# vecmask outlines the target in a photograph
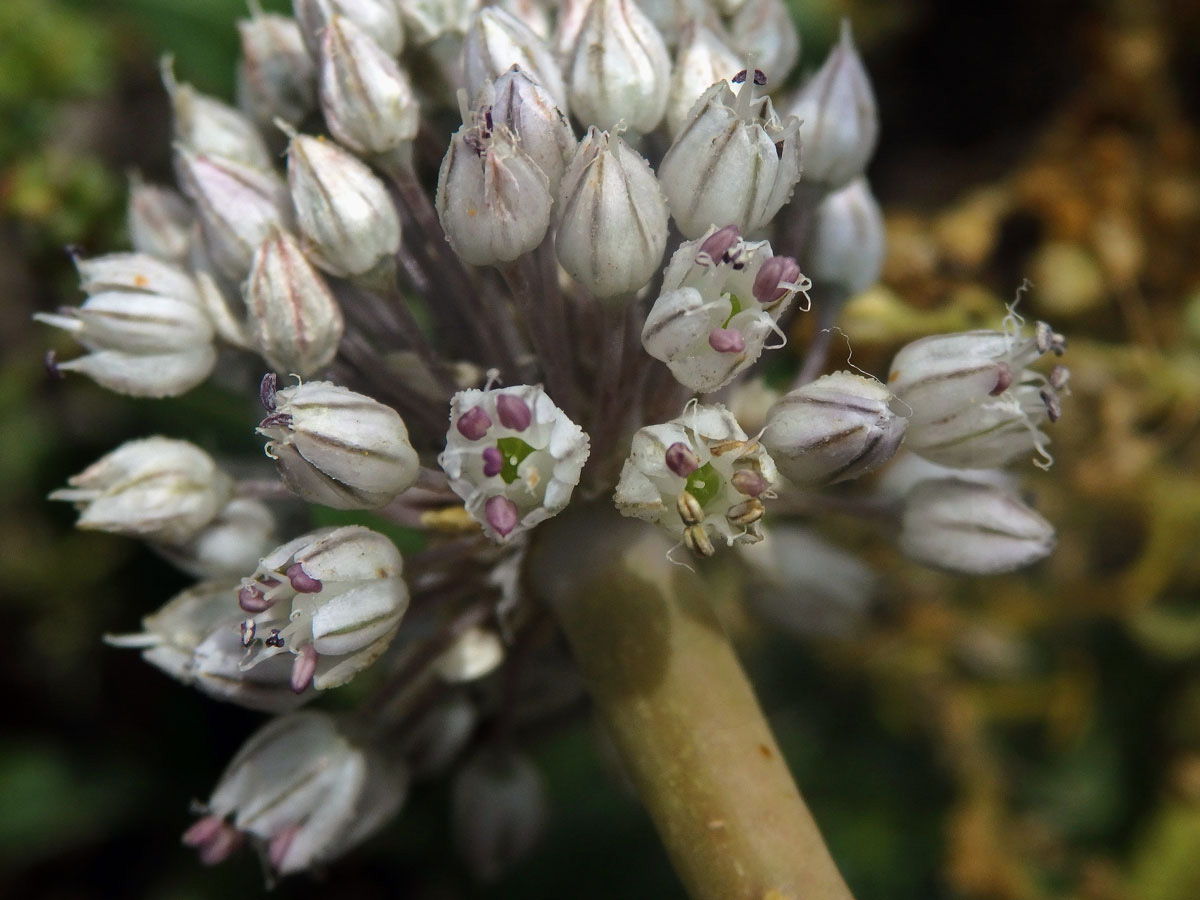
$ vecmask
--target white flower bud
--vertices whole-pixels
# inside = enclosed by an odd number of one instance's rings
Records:
[[[484,391],[473,389],[459,392],[451,400],[451,421],[446,448],[437,460],[449,478],[451,487],[465,502],[467,511],[494,541],[505,542],[562,511],[568,503],[589,453],[589,437],[548,398],[540,387],[523,385]]]
[[[182,262],[187,259],[192,217],[191,209],[182,196],[173,190],[146,183],[139,175],[134,174],[131,178],[127,215],[127,221],[131,244],[135,251],[174,263]]]
[[[661,262],[668,232],[668,211],[666,199],[647,161],[615,134],[589,128],[562,180],[557,210],[555,248],[562,267],[594,295],[600,298],[626,299],[649,281]]]
[[[321,105],[330,132],[343,144],[356,152],[366,154],[383,154],[411,143],[418,133],[419,117],[417,98],[407,76],[392,57],[378,45],[364,29],[342,16],[333,16],[323,34],[319,86]]]
[[[752,588],[745,593],[750,608],[770,626],[801,638],[817,635],[846,636],[862,624],[879,579],[860,558],[826,541],[810,530],[790,525],[774,525],[761,545],[751,549],[743,547],[742,559],[751,570]]]
[[[492,629],[477,627],[464,632],[437,660],[434,667],[439,677],[450,683],[460,683],[477,680],[491,673],[503,662],[505,655],[504,645],[499,635]]]
[[[297,240],[287,231],[276,231],[260,246],[244,289],[250,330],[255,346],[271,366],[283,372],[306,377],[328,365],[336,354],[344,329],[344,322],[340,306],[320,274],[305,257]]]
[[[238,66],[238,104],[250,113],[261,126],[269,126],[277,117],[297,125],[315,105],[314,79],[315,67],[304,42],[300,27],[295,19],[280,15],[264,13],[252,6],[252,16],[237,23],[242,51]]]
[[[671,74],[671,61],[662,36],[633,0],[591,0],[569,47],[564,48],[564,72],[568,86],[571,110],[582,123],[604,130],[612,130],[622,124],[638,133],[647,133],[656,127],[665,112]]]
[[[414,484],[419,472],[419,461],[401,417],[393,409],[373,399],[328,382],[306,382],[273,394],[274,408],[256,430],[270,439],[265,448],[267,455],[274,459],[282,479],[292,491],[308,501],[349,510],[383,506]]]
[[[634,435],[629,458],[625,463],[613,498],[620,514],[653,522],[679,538],[697,555],[712,556],[716,537],[730,546],[737,542],[755,543],[762,539],[760,521],[764,512],[762,498],[774,496],[770,491],[778,479],[774,463],[760,443],[749,439],[725,406],[689,403],[680,416],[666,424],[645,426]]]
[[[1064,366],[1055,366],[1047,377],[1027,367],[1046,352],[1062,355],[1065,339],[1040,322],[1032,336],[1023,336],[1016,313],[1010,313],[1003,331],[978,331],[930,336],[904,346],[894,358],[888,383],[897,399],[897,411],[909,418],[907,448],[941,465],[965,468],[990,468],[1000,466],[1027,452],[1036,451],[1043,467],[1049,467],[1048,438],[1039,426],[1047,420],[1056,421],[1061,412],[1059,392],[1065,389],[1068,373]]]
[[[732,11],[720,11],[705,0],[637,0],[638,6],[655,26],[669,48],[676,48],[678,53],[688,40],[687,31],[695,23],[700,23],[707,28],[725,30],[720,15],[729,15]],[[717,79],[708,80],[701,88],[701,92]],[[587,0],[581,0],[581,5],[586,6]],[[741,67],[740,63],[733,71]]]
[[[443,37],[465,34],[483,0],[397,0],[407,34],[411,41],[419,45],[427,45]]]
[[[401,738],[402,755],[407,762],[415,780],[442,775],[458,757],[470,740],[479,722],[480,716],[474,704],[461,693],[454,693],[416,721],[411,728],[407,728]]]
[[[877,381],[847,371],[823,376],[789,393],[772,408],[761,438],[782,472],[797,485],[824,485],[859,477],[878,468],[891,459],[904,436],[907,420],[893,412],[888,405],[895,399],[890,391]]]
[[[658,174],[670,204],[673,217],[684,237],[697,238],[713,226],[736,225],[742,232],[753,232],[766,226],[789,198],[800,175],[800,142],[797,136],[798,121],[790,116],[781,123],[767,96],[754,98],[755,82],[762,74],[742,75],[735,91],[727,80],[712,85],[695,105],[688,120],[663,159]]]
[[[841,188],[864,173],[878,139],[878,120],[876,104],[869,78],[854,45],[848,20],[844,20],[840,40],[821,68],[799,91],[790,112],[801,120],[800,137],[804,147],[804,172],[806,181],[812,181],[829,190]]]
[[[339,15],[351,20],[370,36],[387,53],[394,57],[399,55],[404,45],[404,30],[399,7],[395,0],[293,0],[293,10],[305,43],[313,59],[320,60],[321,54],[322,34],[334,16]]]
[[[320,691],[342,685],[377,659],[388,647],[408,606],[408,591],[402,577],[402,558],[392,543],[384,536],[358,525],[318,530],[280,546],[262,559],[253,577],[244,579],[238,598],[241,608],[255,617],[244,642],[252,648],[242,664],[247,670],[287,651],[293,654],[291,688],[301,694],[311,685]]]
[[[526,25],[505,9],[498,7],[485,7],[476,14],[466,34],[463,46],[463,74],[469,98],[474,101],[488,81],[495,81],[515,64],[549,93],[555,104],[565,115],[568,111],[567,93],[560,70],[548,46]]]
[[[394,256],[401,244],[400,221],[392,199],[382,181],[359,159],[330,141],[293,133],[288,147],[288,182],[300,231],[313,245],[312,259],[326,271],[339,276],[363,275]]]
[[[180,593],[155,613],[143,618],[143,633],[105,637],[106,643],[119,647],[141,649],[144,660],[174,678],[215,699],[266,712],[280,712],[292,709],[306,700],[290,689],[291,665],[286,659],[275,659],[246,673],[239,668],[244,655],[241,624],[245,621],[245,614],[236,604],[237,585],[221,581],[200,583]]]
[[[876,284],[882,269],[886,247],[886,236],[883,215],[866,179],[861,177],[824,197],[816,211],[810,238],[805,248],[806,267],[811,277],[819,284],[839,285],[849,297],[859,293]]]
[[[977,482],[954,479],[938,479],[918,483],[906,497],[899,538],[900,549],[909,558],[923,565],[965,574],[994,574],[1016,570],[1046,557],[1054,546],[1054,530],[1049,522],[1005,489]]]
[[[732,47],[744,56],[751,56],[756,67],[764,72],[775,84],[782,84],[800,56],[800,37],[786,3],[782,0],[743,0],[733,14],[729,24],[729,31]]]
[[[179,146],[196,155],[219,157],[260,170],[269,171],[272,166],[272,156],[259,130],[242,112],[214,98],[198,92],[188,84],[177,84],[171,70],[171,61],[169,57],[163,60],[163,80],[171,100],[173,112],[174,140]]]
[[[666,116],[669,133],[675,136],[687,121],[691,110],[703,94],[714,84],[733,77],[743,68],[743,63],[733,50],[726,46],[711,28],[694,21],[685,26],[671,79]]]
[[[542,836],[548,817],[548,803],[544,781],[540,773],[527,758],[511,750],[483,750],[458,772],[452,787],[452,827],[457,849],[475,878],[486,883],[498,879],[529,852]]]
[[[290,206],[285,185],[273,171],[260,170],[230,160],[195,154],[183,147],[178,147],[176,163],[183,192],[195,203],[207,253],[216,269],[233,283],[240,283],[249,272],[255,251],[275,227],[287,227],[290,221]]]
[[[183,843],[197,848],[203,861],[210,864],[225,860],[246,834],[258,843],[271,870],[283,876],[327,863],[369,837],[394,815],[406,797],[408,777],[404,767],[375,748],[355,740],[334,718],[322,712],[294,712],[271,721],[250,738],[225,770],[207,806],[206,814],[184,834]]]
[[[559,6],[544,0],[500,0],[500,5],[524,24],[543,41],[549,41],[553,31],[551,19],[550,6]]]
[[[677,380],[695,392],[706,393],[719,389],[755,362],[766,347],[765,340],[773,333],[780,337],[779,348],[784,342],[776,322],[798,292],[805,296],[804,310],[808,308],[807,290],[810,285],[791,257],[773,257],[769,242],[745,242],[733,225],[717,230],[711,229],[698,240],[682,243],[664,273],[662,291],[648,315],[642,333],[642,346],[650,355],[666,363]]]
[[[516,138],[520,146],[538,165],[546,176],[551,197],[557,196],[563,173],[574,155],[578,144],[574,131],[564,114],[555,104],[550,94],[515,64],[495,81],[492,92],[487,101],[491,106],[494,126],[506,126]]]
[[[484,105],[474,113],[472,124],[464,123],[452,138],[440,168],[435,202],[438,215],[451,246],[464,261],[473,265],[487,265],[514,260],[540,245],[549,226],[553,200],[546,175],[538,164],[523,148],[506,126],[495,126],[490,105]]]
[[[161,437],[151,437],[125,443],[68,480],[69,487],[54,491],[49,499],[72,502],[81,511],[76,527],[136,537],[169,545],[179,545],[190,540],[212,521],[231,498],[233,487],[232,479],[219,469],[207,453],[189,442]]]
[[[93,293],[80,307],[64,309],[57,314],[35,313],[36,320],[65,330],[91,353],[65,363],[56,363],[57,370],[82,372],[111,390],[134,396],[162,397],[181,394],[206,379],[215,364],[213,326],[199,303],[195,282],[178,267],[144,254],[115,254],[77,262],[84,289]]]
[[[194,577],[201,578],[236,578],[256,565],[258,560],[277,543],[274,518],[269,509],[260,501],[250,498],[235,498],[228,503],[215,518],[194,537],[178,546],[157,545],[156,550],[173,564]]]

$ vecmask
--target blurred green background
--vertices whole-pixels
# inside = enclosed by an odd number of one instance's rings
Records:
[[[844,10],[851,14],[880,98],[884,137],[871,176],[888,214],[890,250],[883,286],[855,300],[845,313],[858,364],[878,371],[898,344],[926,330],[969,327],[992,317],[1026,275],[1035,282],[1029,306],[1070,336],[1074,394],[1055,433],[1056,469],[1029,482],[1041,508],[1061,527],[1060,550],[1029,575],[977,581],[922,573],[886,549],[870,551],[889,581],[870,617],[851,637],[789,640],[731,614],[749,665],[802,787],[858,900],[1193,900],[1200,895],[1200,480],[1196,479],[1200,425],[1200,10],[1187,1],[961,4],[950,0],[794,2],[806,44],[802,66],[816,66]],[[226,98],[232,94],[236,0],[5,0],[0,5],[0,536],[1,682],[9,692],[0,740],[0,896],[19,898],[207,898],[264,891],[261,871],[248,855],[209,871],[178,843],[193,799],[202,798],[258,717],[201,699],[98,637],[128,630],[186,582],[132,542],[71,530],[72,512],[42,499],[68,476],[127,437],[156,432],[188,437],[217,452],[255,459],[250,399],[213,385],[177,401],[129,402],[78,380],[50,381],[41,360],[56,338],[30,321],[32,312],[79,300],[65,245],[97,253],[123,248],[124,172],[136,167],[156,181],[169,179],[168,120],[155,59],[171,49],[181,78]],[[540,850],[500,886],[473,886],[450,848],[445,786],[419,786],[396,825],[323,875],[289,880],[274,890],[277,897],[680,897],[646,817],[607,782],[585,722],[533,747],[550,781],[555,817]]]

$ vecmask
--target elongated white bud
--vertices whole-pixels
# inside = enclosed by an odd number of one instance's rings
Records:
[[[883,215],[866,179],[859,177],[846,186],[827,195],[818,206],[810,239],[805,249],[806,268],[816,283],[840,286],[848,296],[859,293],[876,284],[882,269],[886,248],[886,236]]]
[[[668,212],[666,200],[647,161],[616,135],[590,128],[564,175],[557,210],[555,245],[561,266],[594,295],[601,298],[625,299],[648,282],[660,264],[666,243]]]
[[[272,156],[258,128],[239,110],[217,99],[198,92],[190,85],[177,83],[174,78],[169,57],[163,60],[163,79],[172,103],[174,139],[178,145],[197,155],[221,157],[259,170],[268,171],[272,168]]]
[[[494,881],[522,859],[535,845],[543,833],[549,812],[544,779],[529,759],[510,751],[484,751],[468,762],[457,775],[452,788],[452,822],[456,846],[474,876],[481,881]]]
[[[250,113],[262,128],[269,127],[276,117],[297,125],[315,105],[314,79],[315,67],[304,43],[301,30],[296,20],[285,16],[264,13],[252,8],[251,18],[239,20],[238,27],[242,51],[238,66],[238,104]]]
[[[683,127],[696,103],[714,83],[733,78],[744,65],[743,60],[729,47],[725,45],[712,29],[696,22],[692,22],[685,26],[671,79],[666,117],[669,132],[673,137]]]
[[[495,82],[488,102],[491,106],[494,126],[506,126],[516,138],[520,146],[538,165],[546,176],[551,197],[557,196],[564,171],[574,155],[578,144],[574,131],[562,111],[555,104],[550,94],[515,64]]]
[[[404,45],[404,31],[399,8],[395,0],[293,0],[293,9],[305,43],[314,60],[320,60],[322,35],[334,16],[340,15],[352,21],[370,35],[383,50],[394,57],[399,55]]]
[[[190,230],[193,217],[192,211],[182,196],[173,190],[144,182],[140,175],[135,174],[131,178],[127,215],[127,222],[131,243],[135,251],[174,263],[181,263],[187,258]]]
[[[785,0],[743,0],[733,14],[728,27],[732,47],[744,58],[752,56],[755,66],[763,71],[773,83],[782,84],[799,58],[801,40]]]
[[[209,578],[236,579],[256,565],[258,560],[277,543],[274,518],[271,512],[260,500],[236,496],[206,525],[191,539],[180,545],[156,545],[156,550],[178,568],[197,578]],[[233,597],[231,592],[226,599]]]
[[[463,69],[468,98],[473,102],[487,82],[497,80],[515,64],[549,93],[555,104],[565,115],[568,111],[568,97],[561,72],[548,47],[530,28],[505,9],[498,7],[485,7],[476,14],[466,35],[463,46]]]

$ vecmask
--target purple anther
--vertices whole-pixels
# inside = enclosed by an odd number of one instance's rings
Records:
[[[721,353],[742,353],[745,349],[745,341],[741,333],[733,329],[715,328],[709,334],[708,342],[711,348]]]
[[[488,499],[485,504],[485,514],[488,523],[499,536],[506,537],[515,528],[519,520],[516,504],[504,496],[498,495]]]
[[[272,627],[270,635],[264,641],[264,646],[275,648],[283,648],[286,642],[280,633],[280,629]]]
[[[483,438],[493,423],[483,408],[477,406],[463,413],[457,421],[456,426],[461,435],[470,440],[479,440]]]
[[[53,350],[48,350],[44,357],[44,366],[47,374],[53,378],[60,380],[64,378],[63,374],[58,366],[57,359],[57,353]]]
[[[482,108],[486,132],[490,135],[494,130],[494,124],[492,110],[492,106],[486,106]]]
[[[282,866],[293,843],[300,829],[300,824],[292,824],[285,827],[271,838],[268,845],[267,858],[272,868],[278,871]]]
[[[527,403],[519,397],[511,394],[499,394],[496,399],[496,407],[501,424],[510,429],[523,432],[530,425],[532,418],[532,413]]]
[[[774,256],[764,262],[754,280],[753,291],[756,300],[763,305],[775,303],[784,297],[790,289],[786,285],[796,284],[801,275],[800,266],[794,258],[786,256]]]
[[[1006,364],[1000,361],[998,371],[996,384],[989,393],[990,396],[998,396],[1004,393],[1011,385],[1013,381],[1013,374],[1011,368]]]
[[[238,605],[245,611],[252,614],[260,613],[270,608],[273,602],[267,599],[261,588],[256,585],[244,585],[238,593]]]
[[[699,458],[688,445],[682,442],[675,442],[667,448],[665,455],[665,461],[668,468],[675,474],[686,479],[701,466]]]
[[[767,83],[767,79],[762,70],[756,68],[754,72],[753,81],[756,86],[765,86]]]
[[[1069,371],[1067,367],[1059,364],[1052,367],[1048,376],[1048,381],[1051,387],[1057,390],[1061,390],[1065,388],[1069,380]]]
[[[250,618],[243,621],[240,626],[241,632],[241,643],[243,647],[249,647],[253,641],[256,633],[256,624],[254,619]]]
[[[1051,422],[1057,422],[1061,417],[1062,411],[1061,402],[1058,396],[1052,388],[1047,387],[1040,390],[1039,395],[1046,408],[1048,417]]]
[[[498,448],[493,446],[485,448],[482,453],[484,465],[483,470],[484,477],[492,477],[500,473],[503,467],[503,456]]]
[[[207,843],[225,827],[224,819],[215,815],[207,815],[198,820],[187,829],[182,836],[182,842],[185,846],[198,847]]]
[[[740,233],[736,225],[728,225],[715,232],[703,241],[697,254],[706,254],[715,264],[724,261],[728,261],[727,254],[741,239]]]
[[[321,591],[323,586],[321,581],[308,575],[303,571],[301,563],[295,562],[285,572],[293,589],[300,593],[317,593]]]
[[[731,477],[731,483],[738,492],[751,497],[759,497],[769,486],[767,480],[757,473],[746,469],[738,469]]]
[[[269,411],[275,411],[277,404],[276,398],[277,390],[277,377],[275,373],[269,372],[263,376],[260,386],[260,400],[264,408]]]
[[[258,428],[267,428],[277,426],[290,427],[292,423],[293,418],[290,414],[282,413],[273,413],[263,419],[259,424]]]
[[[746,79],[747,75],[747,69],[742,69],[735,75],[733,77],[730,81],[734,84],[739,84],[743,83]]]
[[[242,834],[222,819],[213,814],[202,818],[185,831],[182,840],[184,844],[197,849],[202,863],[206,865],[216,865],[227,859],[242,841]]]
[[[290,677],[290,686],[292,691],[298,694],[303,693],[312,683],[320,656],[310,643],[300,648],[294,659]]]

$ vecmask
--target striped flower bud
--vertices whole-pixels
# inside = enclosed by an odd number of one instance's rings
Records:
[[[713,84],[735,76],[744,66],[737,54],[725,44],[711,28],[694,21],[685,26],[671,79],[666,116],[668,131],[674,137],[688,120],[690,112],[700,98]]]
[[[384,51],[394,57],[399,55],[404,45],[404,31],[399,8],[395,0],[293,0],[293,10],[305,43],[313,59],[318,61],[321,56],[322,36],[334,16],[340,15],[352,21],[375,40]]]
[[[844,187],[828,194],[819,204],[804,255],[807,271],[818,284],[837,285],[849,296],[862,292],[876,283],[882,270],[886,247],[886,237],[883,215],[866,179],[858,177]]]
[[[193,213],[188,204],[176,191],[147,183],[136,172],[131,178],[127,215],[127,223],[131,244],[136,252],[149,255],[173,263],[180,263],[187,259]]]
[[[482,391],[473,389],[459,392],[451,400],[451,423],[445,449],[437,460],[449,478],[451,488],[464,500],[468,512],[492,539],[504,543],[562,511],[567,506],[589,452],[588,436],[562,412],[538,386],[519,386]]]
[[[864,173],[878,140],[878,120],[876,104],[868,75],[854,45],[848,20],[843,20],[840,40],[821,68],[800,90],[790,110],[790,114],[801,120],[800,139],[804,147],[804,172],[806,181],[812,181],[828,190],[841,188]]]
[[[250,18],[237,22],[242,52],[239,60],[237,89],[239,105],[250,113],[261,126],[267,127],[277,118],[297,125],[313,108],[316,100],[313,84],[315,68],[304,42],[301,28],[295,19],[280,15],[264,13],[252,4]]]
[[[244,290],[249,319],[249,329],[256,347],[271,366],[282,372],[306,377],[328,365],[336,354],[344,329],[342,311],[320,273],[309,263],[296,239],[287,231],[275,231],[258,249]]]
[[[313,686],[319,691],[343,685],[387,650],[408,605],[409,593],[402,577],[402,556],[385,536],[358,525],[314,531],[278,547],[262,559],[252,577],[244,579],[237,599],[242,609],[253,616],[243,641],[250,648],[242,667],[251,669],[283,653],[292,653],[291,688],[298,694]]]
[[[292,709],[305,701],[290,688],[291,666],[289,660],[278,658],[245,672],[239,667],[245,655],[241,634],[246,615],[234,602],[238,587],[226,581],[208,581],[181,592],[155,613],[143,618],[143,633],[105,637],[110,646],[140,649],[144,660],[174,678],[214,699],[265,712],[281,712]]]
[[[435,201],[438,215],[451,246],[464,261],[473,265],[487,265],[512,261],[540,245],[549,226],[553,200],[546,175],[538,164],[522,147],[507,127],[495,125],[491,106],[483,105],[453,136],[440,168]]]
[[[642,334],[642,345],[650,355],[666,363],[677,381],[694,391],[708,393],[723,387],[760,357],[772,332],[783,339],[776,322],[798,292],[805,297],[804,309],[808,308],[807,290],[810,285],[791,257],[774,257],[768,242],[744,241],[734,225],[719,229],[711,229],[698,240],[686,242],[676,251],[664,274],[662,291],[648,315]]]
[[[168,545],[180,545],[192,539],[217,516],[232,496],[233,480],[219,469],[208,454],[191,443],[162,437],[151,437],[125,443],[67,481],[70,487],[54,491],[49,499],[72,502],[80,512],[76,527],[136,537]]]
[[[678,537],[697,555],[712,556],[717,539],[728,544],[755,543],[762,539],[760,521],[765,510],[761,499],[769,496],[778,478],[774,462],[760,443],[749,439],[725,406],[689,404],[681,415],[670,422],[641,428],[633,437],[630,455],[623,467],[614,497],[619,513],[655,523]]]
[[[548,92],[515,64],[495,81],[490,97],[494,126],[506,126],[516,138],[519,145],[538,165],[546,176],[549,190],[552,196],[557,196],[564,171],[575,154],[578,143],[571,125]]]
[[[195,205],[208,257],[215,268],[231,282],[240,283],[248,275],[255,251],[275,228],[288,226],[292,214],[286,187],[273,171],[259,169],[219,157],[195,154],[183,147],[176,147],[176,163],[182,189]]]
[[[163,60],[162,77],[172,104],[174,140],[176,144],[197,155],[218,157],[264,171],[272,168],[272,156],[259,129],[239,110],[217,99],[198,92],[190,84],[177,84],[172,71],[172,60],[168,57]]]
[[[724,80],[712,85],[697,102],[659,167],[659,177],[670,204],[672,216],[684,237],[697,238],[713,226],[736,225],[742,232],[754,232],[766,226],[790,197],[801,172],[798,120],[791,115],[781,122],[767,96],[755,97],[755,86],[767,83],[760,71],[735,76],[736,86]]]
[[[273,719],[252,736],[228,765],[205,808],[205,814],[185,832],[182,842],[197,849],[203,862],[211,865],[226,859],[246,837],[256,843],[271,871],[284,876],[328,863],[372,835],[396,813],[407,794],[408,775],[401,763],[357,738],[335,718],[322,712],[304,711]]]
[[[1053,461],[1047,449],[1049,439],[1041,429],[1042,423],[1056,421],[1061,413],[1060,392],[1065,390],[1068,374],[1064,366],[1054,366],[1046,376],[1028,367],[1046,353],[1063,354],[1066,340],[1040,321],[1031,335],[1022,335],[1020,319],[1010,312],[1003,331],[975,331],[924,337],[902,348],[893,360],[888,383],[897,399],[897,410],[910,419],[906,447],[935,463],[961,468],[991,468],[1003,465],[1023,454],[1036,451],[1044,468]]]
[[[1054,530],[1050,523],[1006,489],[992,485],[950,478],[919,482],[905,497],[899,540],[900,550],[912,560],[930,567],[966,574],[994,574],[1016,570],[1046,557],[1054,546]]]
[[[321,107],[330,132],[345,146],[361,154],[384,154],[410,144],[417,134],[419,122],[418,104],[410,81],[393,57],[380,47],[367,31],[343,16],[335,15],[323,32],[319,87]]]
[[[197,578],[236,578],[256,565],[258,560],[277,543],[274,518],[270,510],[260,500],[244,497],[235,497],[206,525],[192,538],[180,545],[156,545],[157,552],[180,569]]]
[[[549,48],[527,25],[503,8],[490,6],[480,10],[475,16],[464,40],[462,53],[464,78],[469,100],[474,101],[487,82],[497,80],[515,64],[550,94],[554,103],[565,115],[568,111],[567,93],[561,72]]]
[[[451,41],[453,36],[462,36],[467,32],[475,14],[481,5],[481,0],[396,0],[409,41],[419,46],[428,45],[444,37]]]
[[[582,123],[604,130],[612,130],[622,124],[637,133],[647,133],[656,127],[665,112],[671,76],[671,61],[662,37],[653,24],[633,0],[591,0],[569,46],[564,48],[563,59],[572,112]]]
[[[628,301],[630,295],[646,284],[658,268],[665,247],[668,228],[667,202],[647,161],[615,134],[591,128],[583,139],[562,181],[557,209],[555,248],[562,267],[596,297]]]
[[[856,478],[876,469],[892,458],[903,437],[908,422],[889,408],[894,395],[876,380],[847,372],[839,372],[823,376],[789,393],[771,408],[761,439],[784,474],[797,485],[823,485]]]
[[[333,142],[293,132],[290,136],[288,155],[288,183],[300,232],[312,245],[311,257],[316,264],[332,274],[345,277],[363,275],[390,261],[401,245],[401,230],[398,214],[386,187],[363,162]]]
[[[307,382],[272,393],[272,375],[264,381],[264,395],[274,407],[256,430],[269,439],[264,450],[274,460],[283,482],[295,493],[307,501],[342,509],[376,508],[389,502],[416,482],[420,466],[403,421],[395,410],[371,398],[328,382]]]

